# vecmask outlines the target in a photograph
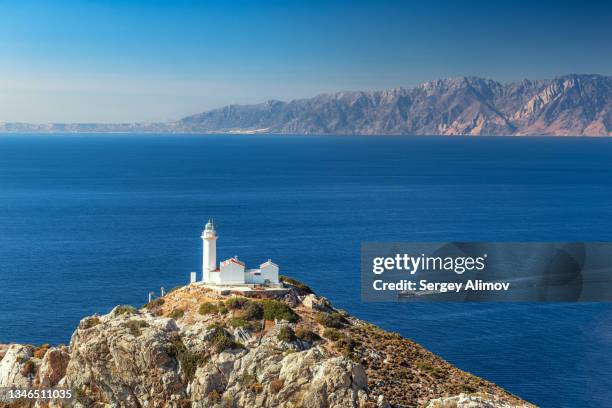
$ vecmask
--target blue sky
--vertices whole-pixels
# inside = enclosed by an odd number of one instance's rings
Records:
[[[426,80],[465,75],[483,76],[504,82],[528,78],[548,78],[567,73],[599,73],[612,76],[612,6],[604,2],[470,1],[281,1],[219,2],[167,1],[20,1],[0,2],[0,121],[59,122],[90,121],[165,121],[231,103],[252,103],[272,99],[286,100],[340,90],[373,89],[415,85]]]

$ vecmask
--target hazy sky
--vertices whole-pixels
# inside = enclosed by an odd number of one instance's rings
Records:
[[[504,82],[525,78],[548,78],[567,73],[599,73],[612,76],[612,2],[580,2],[492,1],[313,1],[242,2],[134,1],[39,1],[17,0],[0,2],[0,121],[69,122],[165,121],[231,103],[246,103],[313,96],[321,92],[411,86],[427,80],[460,75],[484,76]]]

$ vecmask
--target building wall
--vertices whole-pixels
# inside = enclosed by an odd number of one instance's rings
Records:
[[[264,282],[267,280],[273,284],[279,284],[279,268],[276,264],[268,262],[261,265],[260,269],[262,281]]]
[[[202,276],[203,281],[208,281],[214,279],[213,274],[209,271],[213,271],[217,268],[216,265],[216,237],[204,235],[203,240],[203,278]]]
[[[215,283],[228,284],[245,284],[245,266],[234,262],[229,262],[225,262],[221,264],[219,275],[220,275],[220,282]],[[217,273],[211,273],[212,276]]]
[[[246,283],[251,284],[263,284],[264,280],[261,274],[259,269],[251,269],[246,271],[245,275],[246,281]]]

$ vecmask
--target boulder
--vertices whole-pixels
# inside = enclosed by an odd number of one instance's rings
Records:
[[[27,346],[14,344],[9,346],[0,362],[0,387],[15,387],[26,388],[31,386],[37,369],[37,365],[33,358],[33,350],[31,346]]]
[[[43,358],[37,374],[38,385],[44,387],[55,387],[61,379],[65,376],[67,367],[70,360],[70,355],[65,347],[51,347],[45,354]]]
[[[331,311],[331,306],[328,300],[324,297],[320,297],[313,294],[307,294],[302,300],[302,304],[307,308],[319,311]]]

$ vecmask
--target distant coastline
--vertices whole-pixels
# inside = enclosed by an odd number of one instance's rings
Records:
[[[0,133],[131,133],[274,134],[323,135],[418,135],[515,136],[612,136],[612,76],[570,74],[550,80],[524,80],[517,83],[503,84],[489,79],[466,77],[429,81],[411,89],[399,88],[380,91],[353,91],[319,95],[315,97],[284,102],[274,100],[254,105],[232,105],[189,116],[173,122],[143,123],[53,123],[38,124],[11,122],[0,122]]]

